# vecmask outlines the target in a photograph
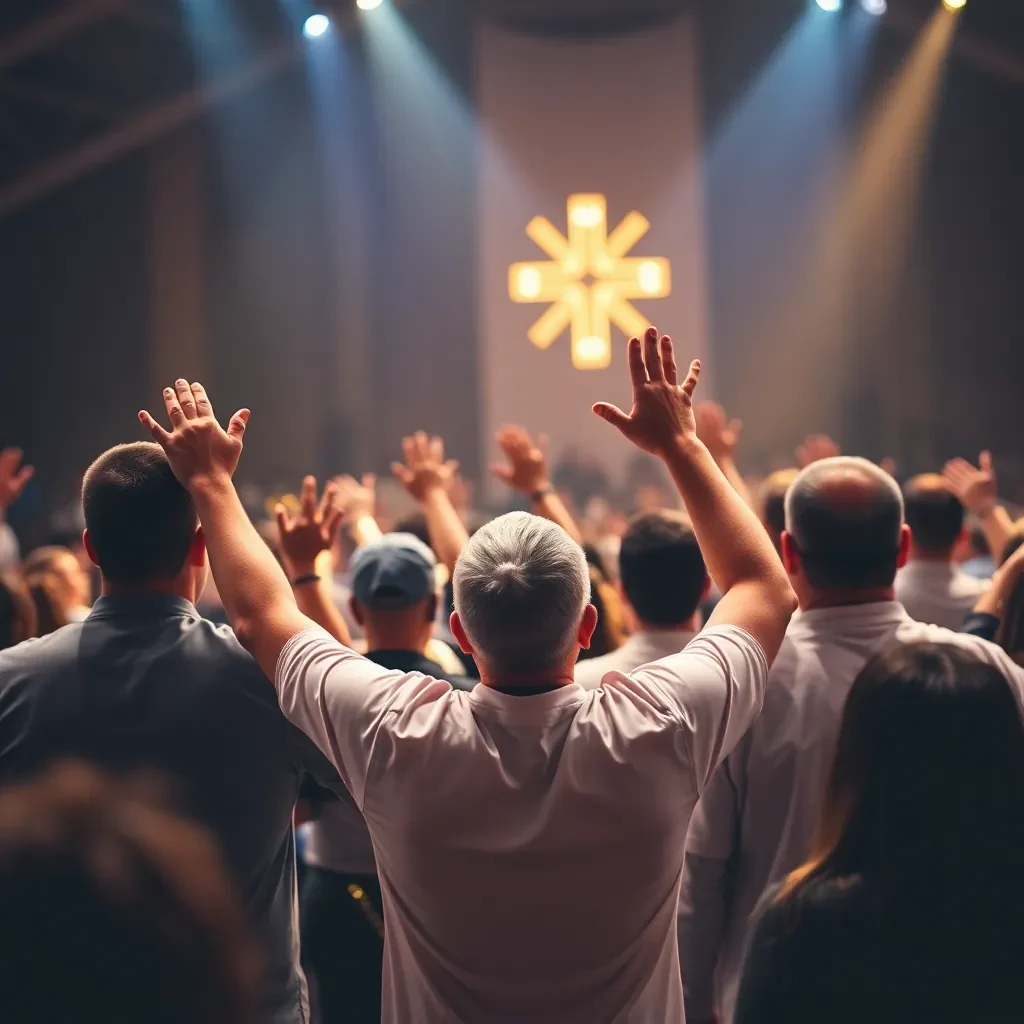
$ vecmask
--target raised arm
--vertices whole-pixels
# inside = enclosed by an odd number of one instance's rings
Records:
[[[344,526],[358,548],[379,541],[383,534],[375,518],[376,504],[376,476],[372,474],[364,474],[360,482],[348,475],[338,477],[332,482],[336,490],[336,503],[344,515]]]
[[[443,439],[420,432],[403,440],[404,463],[392,463],[392,469],[396,477],[423,509],[432,546],[439,561],[447,567],[449,574],[453,573],[456,561],[469,538],[467,530],[449,496],[448,488],[458,468],[457,461],[445,459]]]
[[[629,342],[628,359],[633,388],[633,407],[629,414],[605,402],[594,405],[594,412],[619,429],[634,445],[663,459],[677,485],[710,572],[723,595],[710,621],[710,625],[733,624],[745,629],[758,641],[770,663],[777,653],[797,602],[777,553],[753,512],[733,489],[702,442],[697,438],[692,399],[701,367],[694,361],[680,386],[673,345],[668,337],[659,338],[656,329],[650,328],[642,341],[633,337]]]
[[[351,636],[343,616],[334,603],[331,592],[331,580],[317,571],[319,557],[329,550],[342,520],[342,511],[338,506],[338,488],[333,482],[327,485],[318,503],[316,479],[308,475],[303,482],[299,511],[292,516],[280,503],[276,510],[281,557],[292,583],[293,592],[299,610],[346,646],[351,646]]]
[[[507,464],[493,463],[490,467],[491,473],[514,490],[526,495],[530,498],[532,510],[535,514],[558,524],[578,543],[582,544],[583,539],[575,520],[551,484],[546,457],[546,437],[540,436],[536,443],[522,426],[506,425],[498,431],[496,438],[499,447],[507,459]]]
[[[1020,545],[1010,556],[1003,565],[998,568],[992,579],[991,586],[979,598],[973,610],[974,615],[985,615],[1001,622],[1006,606],[1024,578],[1024,545]]]
[[[1013,522],[1005,508],[998,504],[997,482],[991,454],[985,450],[979,457],[979,465],[975,467],[965,459],[955,459],[946,463],[943,473],[945,479],[966,509],[978,518],[993,559],[998,565],[1013,530]]]
[[[250,521],[234,488],[232,477],[242,451],[242,440],[250,413],[246,408],[234,413],[225,432],[218,422],[202,384],[179,380],[162,393],[172,429],[168,432],[146,411],[139,412],[139,419],[164,450],[174,473],[193,498],[205,536],[213,574],[228,617],[241,643],[250,651],[269,679],[274,680],[279,654],[291,635],[316,625],[298,610],[287,576]]]
[[[735,451],[743,424],[739,419],[727,420],[723,407],[713,402],[701,402],[694,407],[696,430],[698,437],[708,449],[717,464],[736,491],[750,507],[754,505],[753,499],[735,462]]]

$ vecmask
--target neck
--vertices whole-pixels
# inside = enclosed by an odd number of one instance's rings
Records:
[[[182,580],[162,581],[143,583],[119,583],[103,579],[101,586],[101,596],[126,596],[144,594],[158,594],[182,598],[194,604],[195,600],[194,588],[188,583]]]
[[[493,675],[485,666],[480,666],[480,682],[484,685],[500,691],[512,693],[519,691],[528,692],[532,691],[543,692],[557,689],[574,684],[574,672],[562,670],[546,674],[531,674],[521,675],[502,673]]]
[[[918,547],[912,543],[909,550],[908,561],[912,562],[936,564],[952,564],[952,552],[949,550],[940,551],[928,550]]]
[[[637,633],[698,632],[699,628],[698,620],[699,612],[695,612],[693,616],[682,622],[674,625],[654,624],[637,619]]]
[[[861,605],[884,602],[892,602],[896,600],[894,590],[892,586],[867,590],[833,591],[820,591],[809,594],[800,594],[800,609],[805,612],[825,608]]]
[[[368,651],[380,651],[384,650],[417,652],[422,654],[430,638],[431,632],[412,633],[404,631],[381,629],[375,629],[367,625],[365,629],[365,637]]]

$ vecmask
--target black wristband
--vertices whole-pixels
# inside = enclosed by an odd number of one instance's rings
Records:
[[[536,502],[556,492],[552,485],[548,485],[531,493],[531,501]]]
[[[292,581],[293,587],[296,587],[319,581],[320,577],[318,573],[314,572],[310,572],[299,576]]]

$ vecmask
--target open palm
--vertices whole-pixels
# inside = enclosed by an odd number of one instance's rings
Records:
[[[630,339],[627,352],[633,391],[633,407],[628,415],[614,405],[602,402],[593,405],[593,411],[614,426],[637,447],[656,455],[664,453],[681,438],[696,437],[696,425],[693,407],[693,396],[700,373],[700,363],[696,360],[691,362],[688,373],[682,384],[678,384],[678,373],[673,343],[668,336],[659,337],[656,328],[650,327],[642,342],[637,338]]]

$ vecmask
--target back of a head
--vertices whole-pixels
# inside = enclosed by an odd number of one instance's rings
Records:
[[[779,551],[781,535],[786,528],[785,521],[785,502],[787,491],[800,474],[796,467],[773,471],[763,483],[758,493],[758,506],[759,516],[775,547]]]
[[[26,581],[35,609],[37,621],[37,635],[43,637],[68,624],[69,619],[60,597],[60,584],[54,577],[53,572],[44,570],[35,573],[27,577]]]
[[[6,937],[0,959],[0,989],[3,993],[2,1019],[8,1024],[39,1024],[72,1020],[159,1024],[250,1024],[254,1019],[254,991],[258,990],[260,965],[244,929],[242,912],[213,839],[198,826],[165,812],[137,785],[118,782],[84,764],[59,765],[40,779],[0,792],[0,909]]]
[[[909,480],[904,487],[905,518],[910,529],[915,547],[923,552],[939,555],[950,554],[964,527],[965,509],[942,476],[935,474],[923,474]]]
[[[655,627],[678,627],[691,618],[699,606],[707,580],[707,570],[694,533],[686,519],[678,513],[664,511],[637,515],[631,520],[623,536],[620,549],[620,577],[625,594],[641,622]]]
[[[183,569],[198,523],[197,515],[190,497],[174,476],[161,448],[157,444],[141,442],[117,446],[104,453],[87,470],[83,483],[82,502],[87,531],[104,579],[116,583],[137,584],[173,580]]]
[[[469,541],[456,564],[453,581],[455,608],[475,649],[495,672],[526,675],[545,672],[557,667],[575,645],[582,614],[590,598],[590,577],[584,551],[558,525],[527,513],[515,512],[499,517],[481,528]]]
[[[15,646],[25,640],[37,636],[37,617],[32,599],[26,586],[19,576],[9,573],[0,573],[0,650]]]
[[[802,568],[810,584],[821,590],[859,591],[892,586],[896,574],[903,520],[903,500],[898,486],[888,474],[867,460],[853,457],[835,457],[814,462],[800,473],[787,492],[785,503],[787,532],[800,555]]]
[[[941,912],[1000,915],[997,904],[1004,901],[1024,913],[1024,727],[1016,695],[1001,671],[955,645],[922,643],[895,646],[869,661],[854,682],[845,705],[824,815],[833,819],[833,857],[840,872],[867,876],[911,903],[942,900]],[[935,908],[921,906],[918,912],[929,915]]]

